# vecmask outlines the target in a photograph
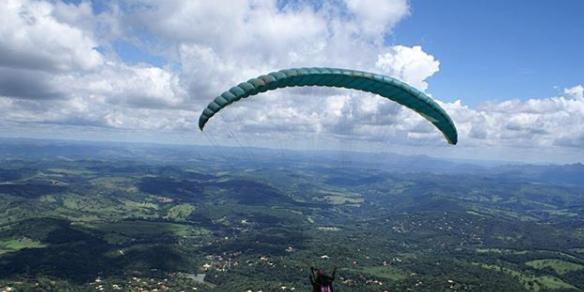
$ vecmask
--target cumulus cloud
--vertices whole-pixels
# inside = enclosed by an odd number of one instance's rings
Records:
[[[112,46],[101,38],[118,32],[111,17],[117,13],[116,8],[108,13],[94,14],[90,2],[82,2],[77,5],[58,2],[17,0],[8,0],[0,11],[0,98],[3,102],[2,115],[5,123],[47,123],[112,127],[138,127],[138,122],[120,123],[125,120],[134,121],[138,118],[128,117],[148,109],[175,108],[185,99],[186,93],[179,83],[178,75],[170,70],[145,64],[129,65],[119,61],[117,57],[111,58],[101,53],[98,48]],[[166,119],[150,120],[140,124],[145,128],[165,128],[158,123]],[[127,112],[127,119],[112,118]]]
[[[54,14],[56,9],[53,4],[41,1],[15,0],[8,0],[3,3],[3,7],[0,11],[0,18],[2,22],[0,29],[0,65],[7,67],[33,69],[48,71],[88,70],[98,66],[103,60],[101,55],[96,49],[97,45],[93,39],[82,30],[57,19]],[[88,13],[85,8],[79,13]]]
[[[486,102],[474,109],[464,105],[459,101],[452,103],[442,104],[453,117],[462,136],[461,143],[474,146],[487,145],[498,145],[532,147],[569,146],[583,146],[581,137],[584,132],[584,97],[576,90],[582,86],[577,86],[565,90],[563,96],[553,97],[541,99],[513,100],[498,102]]]
[[[387,74],[400,79],[422,90],[426,90],[429,86],[425,80],[435,73],[439,71],[440,62],[431,55],[423,51],[420,46],[408,47],[399,45],[390,48],[386,53],[379,55],[376,64],[377,67]]]
[[[584,96],[584,86],[580,85],[578,85],[573,87],[564,89],[564,95],[565,93],[568,97],[577,98],[583,98]]]
[[[362,31],[368,35],[375,38],[383,35],[390,30],[403,18],[409,14],[409,6],[407,0],[344,0],[350,13],[354,15],[357,19],[357,23]]]
[[[54,99],[63,98],[65,94],[55,83],[55,79],[53,75],[45,72],[35,70],[0,67],[0,96],[6,96],[14,98],[27,99],[35,99],[39,98],[46,99]]]
[[[153,37],[163,39],[165,43],[175,47],[175,56],[182,66],[182,78],[191,91],[208,94],[220,90],[227,84],[237,82],[273,70],[296,66],[331,66],[370,69],[377,59],[380,51],[385,48],[383,44],[383,33],[408,14],[408,6],[406,1],[376,1],[380,10],[370,11],[352,1],[346,4],[349,10],[340,10],[338,3],[326,1],[317,9],[306,2],[292,2],[280,7],[277,1],[163,1],[140,1],[145,5],[134,11],[126,18],[129,27],[148,27]],[[365,33],[370,28],[375,28],[376,33]]]
[[[101,101],[108,103],[112,106],[122,106],[134,108],[174,108],[181,104],[186,95],[179,83],[178,76],[167,70],[161,68],[144,65],[137,65],[131,66],[123,64],[109,63],[96,72],[72,79],[69,86],[76,95],[92,97],[92,96],[99,97]]]

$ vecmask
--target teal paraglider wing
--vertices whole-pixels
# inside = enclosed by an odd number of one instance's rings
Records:
[[[233,87],[215,98],[203,111],[199,119],[199,127],[201,131],[210,118],[222,109],[230,104],[239,100],[265,91],[288,87],[313,86],[336,87],[359,90],[376,94],[396,102],[415,111],[433,124],[444,136],[450,144],[456,144],[458,139],[457,130],[450,116],[433,100],[422,92],[403,82],[388,76],[353,70],[329,68],[299,68],[297,69],[287,69],[271,73],[254,78]]]

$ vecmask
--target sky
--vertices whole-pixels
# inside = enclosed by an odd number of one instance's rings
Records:
[[[185,1],[173,0],[81,1],[5,0],[0,3],[0,136],[13,137],[271,147],[277,148],[382,151],[463,159],[502,160],[536,163],[584,163],[584,59],[582,54],[584,19],[577,14],[584,9],[584,2],[576,0],[557,1],[371,0],[253,0]],[[266,73],[292,67],[319,67],[323,66],[348,68],[388,75],[412,85],[435,99],[451,116],[459,132],[459,145],[448,145],[431,124],[409,109],[374,95],[350,90],[311,88],[286,89],[265,93],[232,105],[214,117],[202,134],[197,127],[198,114],[215,96],[241,82]]]

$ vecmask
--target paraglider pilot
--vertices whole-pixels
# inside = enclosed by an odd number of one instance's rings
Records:
[[[314,267],[311,267],[310,281],[313,288],[313,292],[334,292],[333,286],[333,282],[335,278],[336,270],[336,266],[333,270],[332,274],[329,276],[323,271],[319,269],[315,269]]]

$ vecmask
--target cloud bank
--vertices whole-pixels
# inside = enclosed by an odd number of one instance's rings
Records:
[[[86,1],[76,4],[53,1],[7,0],[0,11],[0,127],[6,135],[12,129],[33,128],[35,133],[59,127],[87,128],[131,132],[192,133],[195,144],[208,142],[197,132],[196,121],[199,113],[214,96],[235,84],[264,73],[289,67],[318,66],[343,67],[385,74],[398,78],[431,95],[431,77],[440,71],[440,61],[421,46],[392,45],[385,42],[394,27],[411,13],[406,0],[326,0],[315,5],[312,1],[251,0],[247,1],[169,1],[129,0],[96,7]],[[216,133],[218,142],[229,141],[230,132],[258,141],[300,141],[317,137],[339,141],[357,141],[362,145],[393,144],[405,146],[448,147],[435,129],[416,113],[376,96],[364,93],[338,89],[295,88],[269,93],[232,105],[209,122],[208,131]],[[527,100],[487,101],[472,108],[460,100],[449,102],[437,100],[451,115],[459,130],[460,146],[479,150],[497,147],[543,149],[576,149],[584,146],[584,86],[576,85],[553,97]]]

